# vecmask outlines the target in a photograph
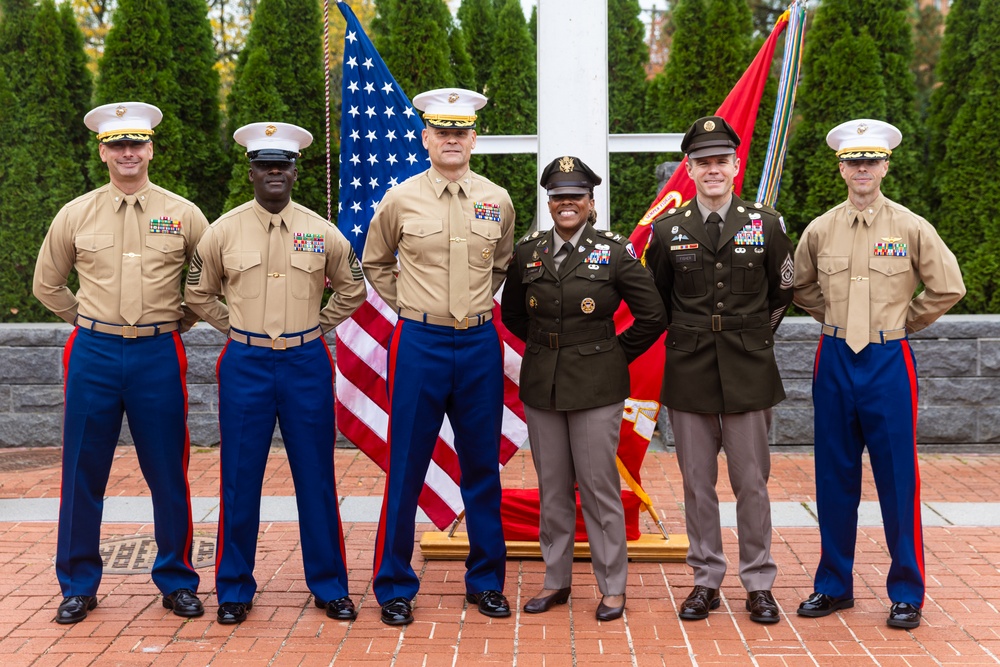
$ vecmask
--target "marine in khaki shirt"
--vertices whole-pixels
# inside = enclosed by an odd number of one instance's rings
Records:
[[[188,276],[186,298],[192,308],[214,327],[228,335],[232,329],[242,332],[265,334],[265,318],[276,307],[267,300],[268,283],[277,279],[283,282],[283,311],[280,315],[281,333],[300,333],[320,327],[323,332],[329,332],[353,313],[365,299],[366,288],[357,259],[349,243],[337,229],[317,214],[290,200],[280,212],[272,214],[254,199],[226,213],[206,232]],[[283,252],[279,266],[269,262],[270,229],[274,218],[278,219]],[[335,291],[326,304],[322,304],[325,282],[328,277]],[[226,302],[218,300],[224,294]]]
[[[446,189],[450,180],[433,167],[389,190],[377,208],[369,229],[363,259],[365,275],[385,302],[394,308],[449,318],[449,253],[452,242],[449,226],[450,195]],[[514,209],[507,191],[468,169],[456,179],[460,189],[461,208],[468,227],[463,235],[467,239],[469,275],[467,288],[469,293],[469,316],[492,311],[493,296],[505,279],[507,266],[513,253]]]
[[[500,517],[499,445],[503,414],[503,382],[502,349],[492,317],[493,295],[502,283],[513,251],[514,210],[506,190],[469,170],[470,154],[476,143],[476,111],[487,103],[484,95],[461,89],[440,89],[419,94],[412,101],[423,114],[422,142],[429,154],[431,168],[390,189],[378,205],[370,225],[363,257],[363,270],[380,297],[400,315],[390,342],[387,376],[390,398],[388,473],[383,510],[376,539],[373,589],[382,608],[381,621],[394,626],[413,622],[412,601],[420,584],[411,564],[417,504],[445,414],[452,428],[461,472],[460,484],[468,523],[477,527],[470,534],[471,549],[465,580],[467,597],[485,615],[502,618],[511,614],[503,592],[506,552]]]
[[[906,335],[929,326],[964,296],[965,288],[956,258],[926,220],[881,195],[881,183],[889,171],[889,156],[903,138],[898,129],[880,120],[859,119],[840,124],[827,134],[827,144],[837,152],[840,174],[847,186],[848,199],[811,222],[802,235],[795,256],[794,302],[824,324],[815,363],[813,384],[817,505],[822,547],[812,595],[798,606],[798,615],[818,618],[854,606],[853,573],[864,449],[868,449],[882,513],[891,563],[885,580],[891,605],[886,625],[910,630],[920,625],[925,593],[925,571],[916,444],[917,390],[916,360]]]
[[[814,220],[801,236],[795,259],[795,303],[818,321],[847,332],[850,282],[859,273],[851,261],[856,241],[864,245],[870,284],[869,323],[868,332],[870,340],[879,341],[883,331],[902,331],[914,333],[930,325],[964,296],[965,290],[962,274],[955,257],[929,222],[879,193],[869,204],[859,207],[848,199]],[[914,297],[915,291],[921,284],[924,289]]]
[[[137,102],[107,104],[88,112],[83,122],[98,135],[100,159],[108,166],[110,183],[65,204],[52,222],[37,258],[33,293],[49,310],[75,326],[64,351],[65,408],[63,426],[63,459],[56,570],[64,598],[54,620],[62,624],[80,623],[95,608],[102,571],[100,551],[102,503],[123,418],[126,414],[136,453],[150,489],[156,524],[157,555],[152,570],[152,580],[163,595],[162,605],[181,617],[199,617],[205,611],[196,594],[200,580],[191,563],[192,523],[187,478],[188,451],[186,370],[187,360],[180,334],[198,319],[182,305],[181,275],[208,223],[196,205],[149,182],[148,167],[154,155],[152,136],[163,114],[154,106]],[[75,295],[67,285],[67,277],[75,269],[81,286]]]
[[[129,261],[123,250],[123,229],[126,213],[126,194],[112,182],[77,198],[62,208],[53,221],[39,252],[34,279],[34,295],[50,310],[67,322],[76,323],[77,315],[99,322],[120,325],[128,324],[120,313],[121,291],[136,290],[137,286],[121,279],[123,262]],[[139,229],[140,264],[142,304],[141,315],[134,324],[149,325],[181,321],[181,331],[187,331],[199,317],[182,303],[181,276],[209,223],[196,205],[148,181],[133,193]],[[67,277],[75,268],[81,285],[75,295],[67,285]]]
[[[253,573],[257,541],[262,481],[276,422],[280,427],[297,494],[304,573],[307,587],[328,617],[349,622],[357,616],[350,597],[333,462],[335,437],[333,361],[323,335],[352,314],[367,297],[362,271],[348,241],[326,220],[290,200],[297,174],[296,159],[313,138],[307,130],[287,123],[262,122],[240,127],[233,140],[247,148],[255,199],[221,216],[203,236],[187,280],[187,299],[193,309],[230,338],[218,361],[222,505],[219,524],[216,590],[220,605],[216,617],[221,624],[237,624],[247,619],[257,588]],[[334,293],[325,306],[321,304],[327,277]]]

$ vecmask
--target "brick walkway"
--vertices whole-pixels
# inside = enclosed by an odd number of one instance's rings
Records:
[[[236,627],[216,624],[211,568],[201,569],[207,612],[203,618],[184,621],[164,609],[148,574],[104,574],[97,607],[86,621],[71,627],[51,622],[60,597],[53,566],[57,526],[51,521],[1,521],[0,534],[0,666],[154,665],[215,666],[366,665],[617,665],[967,665],[1000,663],[1000,615],[994,602],[1000,598],[1000,528],[987,521],[983,527],[927,526],[925,532],[928,591],[923,625],[911,632],[887,628],[884,581],[888,560],[880,527],[859,529],[855,608],[826,618],[809,620],[793,614],[798,602],[809,594],[820,545],[815,526],[775,528],[773,553],[780,569],[774,593],[785,614],[780,624],[766,627],[750,622],[743,606],[744,594],[732,570],[723,587],[723,605],[704,622],[680,622],[675,611],[693,583],[688,566],[678,563],[631,563],[626,620],[601,624],[592,617],[600,599],[587,561],[575,564],[576,582],[570,604],[538,616],[516,613],[512,619],[489,619],[466,607],[461,562],[424,561],[417,550],[414,562],[423,582],[415,607],[416,622],[402,631],[381,625],[370,583],[375,522],[345,524],[352,597],[360,606],[360,619],[350,624],[331,621],[314,605],[303,580],[296,522],[262,523],[256,574],[260,590],[248,621]],[[924,503],[969,503],[968,510],[999,501],[1000,455],[925,455],[921,457]],[[671,533],[683,531],[679,472],[673,454],[652,452],[646,458],[642,476]],[[813,461],[808,454],[775,454],[770,489],[773,503],[806,503],[814,500]],[[59,498],[59,469],[52,466],[25,470],[0,469],[0,499]],[[351,498],[382,495],[383,475],[363,456],[351,450],[337,451],[338,493]],[[544,566],[538,561],[509,561],[506,594],[518,608],[541,587]],[[121,449],[115,463],[108,495],[125,497],[149,495],[130,450]],[[207,450],[193,453],[189,477],[194,497],[218,497],[218,452]],[[288,496],[293,486],[284,453],[274,451],[266,478],[265,495]],[[534,474],[528,454],[523,451],[504,469],[505,487],[534,486]],[[104,523],[104,539],[152,534],[151,524]],[[734,529],[725,529],[726,550],[731,563],[738,553]],[[877,500],[870,475],[866,473],[864,501]],[[214,536],[214,523],[195,524],[198,535]],[[720,500],[733,501],[727,482],[720,481]],[[418,523],[418,534],[432,527]]]

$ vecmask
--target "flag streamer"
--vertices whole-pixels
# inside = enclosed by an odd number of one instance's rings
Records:
[[[786,34],[783,61],[771,131],[758,191],[758,200],[772,207],[778,198],[783,163],[787,148],[790,121],[793,113],[795,96],[804,45],[806,12],[803,1],[793,0],[792,4],[779,20],[788,20],[788,29]]]

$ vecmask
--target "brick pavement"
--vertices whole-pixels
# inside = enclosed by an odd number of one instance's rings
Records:
[[[774,555],[780,569],[774,594],[786,614],[777,626],[760,626],[749,621],[737,577],[726,577],[721,608],[703,622],[680,622],[675,611],[691,586],[690,568],[680,563],[630,563],[626,620],[599,624],[593,617],[599,598],[588,562],[575,563],[576,582],[570,604],[538,616],[516,613],[512,619],[487,619],[465,604],[461,562],[414,560],[423,584],[416,602],[416,622],[403,630],[382,626],[370,585],[375,523],[356,522],[345,525],[352,597],[360,604],[360,619],[350,624],[330,621],[313,603],[303,581],[296,522],[262,523],[256,575],[261,588],[248,621],[236,627],[216,624],[211,568],[201,569],[207,612],[201,619],[182,620],[164,609],[148,574],[105,574],[99,594],[100,605],[86,621],[71,627],[50,622],[60,598],[52,564],[56,535],[54,522],[0,522],[0,666],[150,665],[183,666],[390,665],[619,665],[971,665],[1000,663],[1000,615],[995,605],[1000,596],[1000,527],[925,527],[928,592],[923,626],[911,632],[886,628],[885,572],[889,564],[880,527],[859,529],[855,608],[826,618],[809,620],[793,614],[797,603],[811,592],[811,577],[820,547],[815,527],[785,527],[774,530]],[[1000,455],[921,455],[924,502],[995,503]],[[646,487],[671,532],[683,531],[679,472],[673,454],[651,451],[642,469]],[[811,455],[775,453],[770,488],[773,502],[809,502],[815,498]],[[380,496],[384,476],[362,455],[352,450],[337,450],[338,489],[342,496]],[[59,468],[0,472],[0,499],[59,497]],[[518,608],[541,587],[544,566],[538,561],[510,561],[506,594]],[[192,454],[190,478],[193,496],[214,498],[218,493],[218,451],[201,449]],[[108,493],[115,496],[148,496],[131,450],[120,449]],[[291,493],[290,473],[283,452],[275,451],[266,473],[265,494],[280,496]],[[535,485],[529,454],[518,454],[504,470],[502,483],[510,488]],[[151,524],[105,523],[104,539],[152,533]],[[734,529],[725,529],[726,552],[732,562],[738,552]],[[732,502],[724,468],[720,474],[720,500]],[[863,500],[877,500],[870,475],[866,471]],[[213,537],[215,526],[196,524],[196,533]]]

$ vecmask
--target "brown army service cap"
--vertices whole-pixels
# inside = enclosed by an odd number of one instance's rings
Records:
[[[720,116],[710,116],[701,118],[694,122],[685,134],[681,142],[681,150],[691,158],[697,158],[736,153],[737,148],[740,144],[740,137],[728,122]]]
[[[544,168],[540,180],[540,185],[545,188],[549,196],[564,194],[592,194],[594,187],[602,183],[602,178],[594,173],[581,159],[571,156],[565,156],[555,159]]]

